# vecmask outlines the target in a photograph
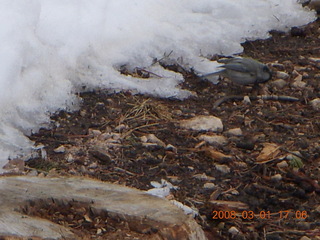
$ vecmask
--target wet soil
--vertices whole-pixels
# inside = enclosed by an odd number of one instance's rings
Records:
[[[43,175],[75,176],[83,176],[146,190],[152,188],[149,182],[164,179],[180,188],[172,191],[172,198],[200,212],[196,219],[210,239],[300,239],[303,235],[315,240],[320,238],[320,188],[318,184],[320,177],[320,112],[310,105],[310,101],[320,97],[320,60],[320,39],[319,20],[303,29],[294,29],[288,33],[273,32],[271,39],[245,42],[243,56],[252,57],[266,63],[272,63],[272,71],[283,71],[289,74],[284,87],[272,83],[278,79],[275,75],[271,81],[256,87],[236,87],[226,79],[215,85],[200,80],[191,72],[183,72],[186,80],[181,87],[195,92],[196,96],[183,100],[157,98],[150,96],[134,95],[130,92],[110,93],[106,90],[80,93],[82,101],[81,108],[75,112],[60,111],[52,117],[52,129],[43,129],[29,138],[38,144],[43,144],[46,156],[33,158],[26,163],[25,171]],[[179,121],[202,115],[213,115],[222,119],[225,131],[218,135],[225,135],[226,129],[241,128],[243,134],[239,136],[227,136],[228,144],[209,144],[198,139],[200,135],[209,133],[190,130],[179,127]],[[285,95],[299,98],[298,102],[267,101],[259,100],[246,104],[241,101],[227,101],[214,110],[212,104],[220,98],[233,93],[247,95]],[[74,225],[92,239],[117,239],[110,236],[118,230],[111,227],[98,230],[93,224]],[[257,158],[265,147],[268,142],[277,147],[277,156],[266,161],[257,162]],[[141,137],[153,134],[167,145],[170,144],[174,147],[165,147],[158,144],[144,144]],[[212,156],[211,151],[222,153],[231,157],[217,158]],[[218,165],[227,166],[230,171],[220,171]],[[305,84],[295,85],[298,75]],[[178,66],[166,66],[174,70],[179,70]],[[213,183],[208,187],[204,187],[205,183]],[[284,166],[278,167],[281,162]]]

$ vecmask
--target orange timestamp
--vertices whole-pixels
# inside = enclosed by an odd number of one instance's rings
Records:
[[[286,210],[280,211],[273,213],[270,211],[265,211],[263,210],[256,213],[253,211],[243,210],[245,211],[238,212],[230,210],[231,211],[225,210],[216,210],[212,211],[212,215],[213,213],[212,219],[234,219],[239,218],[251,220],[254,219],[272,219],[276,218],[281,219],[304,219],[308,218],[308,214],[307,211],[302,211],[298,210],[296,211],[290,210]]]

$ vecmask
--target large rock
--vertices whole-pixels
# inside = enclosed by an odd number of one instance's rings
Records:
[[[19,176],[12,177],[0,177],[0,238],[3,239],[8,236],[21,238],[34,237],[42,239],[80,239],[71,230],[61,225],[56,224],[48,220],[37,217],[27,216],[22,213],[21,209],[26,209],[30,203],[53,201],[64,203],[66,207],[68,202],[77,201],[88,204],[90,208],[96,214],[107,214],[118,218],[128,223],[130,230],[147,235],[149,239],[180,239],[201,240],[206,238],[202,229],[191,217],[186,215],[178,208],[165,199],[146,194],[145,192],[135,189],[114,184],[99,181],[80,178],[43,178]]]

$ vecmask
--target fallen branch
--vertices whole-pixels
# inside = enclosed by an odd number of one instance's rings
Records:
[[[269,95],[260,95],[256,96],[249,96],[250,100],[260,100],[258,99],[266,100],[283,101],[287,101],[292,102],[299,101],[299,99],[294,97],[287,96]],[[240,95],[232,95],[230,96],[226,96],[222,98],[221,98],[214,102],[213,107],[214,109],[221,105],[223,103],[230,100],[243,100],[244,96]]]

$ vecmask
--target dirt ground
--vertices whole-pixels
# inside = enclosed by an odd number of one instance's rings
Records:
[[[197,96],[184,100],[154,98],[150,96],[133,95],[129,92],[113,93],[103,90],[81,93],[82,105],[80,110],[73,113],[62,111],[52,117],[52,129],[43,129],[29,138],[38,144],[43,144],[47,155],[46,159],[35,157],[27,162],[24,171],[30,174],[73,176],[85,176],[146,190],[152,188],[149,182],[164,179],[180,188],[172,191],[172,198],[200,212],[196,219],[203,228],[209,239],[299,239],[305,235],[309,239],[320,239],[320,188],[318,184],[320,177],[320,111],[311,106],[310,101],[320,97],[320,20],[302,29],[294,29],[288,33],[273,32],[270,39],[243,43],[245,56],[251,57],[272,65],[272,70],[287,72],[288,76],[274,76],[272,80],[255,88],[235,86],[227,80],[223,80],[217,85],[200,80],[191,72],[183,72],[186,80],[181,87],[197,92]],[[179,121],[202,115],[211,115],[221,118],[225,130],[217,135],[226,136],[227,142],[222,144],[208,143],[199,139],[200,134],[215,135],[211,133],[190,130],[179,127]],[[253,100],[250,105],[238,100],[224,102],[216,109],[212,108],[214,102],[225,95],[233,95],[236,93],[246,95],[285,95],[298,98],[298,102],[290,102],[271,100]],[[88,223],[80,216],[70,221],[77,221],[77,229],[93,239],[114,239],[110,236],[117,231],[115,227],[101,227],[101,224]],[[166,145],[146,143],[140,138],[152,133]],[[227,135],[226,130],[239,128],[243,131],[239,136]],[[180,72],[179,66],[166,66]],[[284,84],[275,83],[280,78],[284,78]],[[60,224],[62,212],[59,220],[50,217]],[[128,237],[122,239],[137,239]]]

